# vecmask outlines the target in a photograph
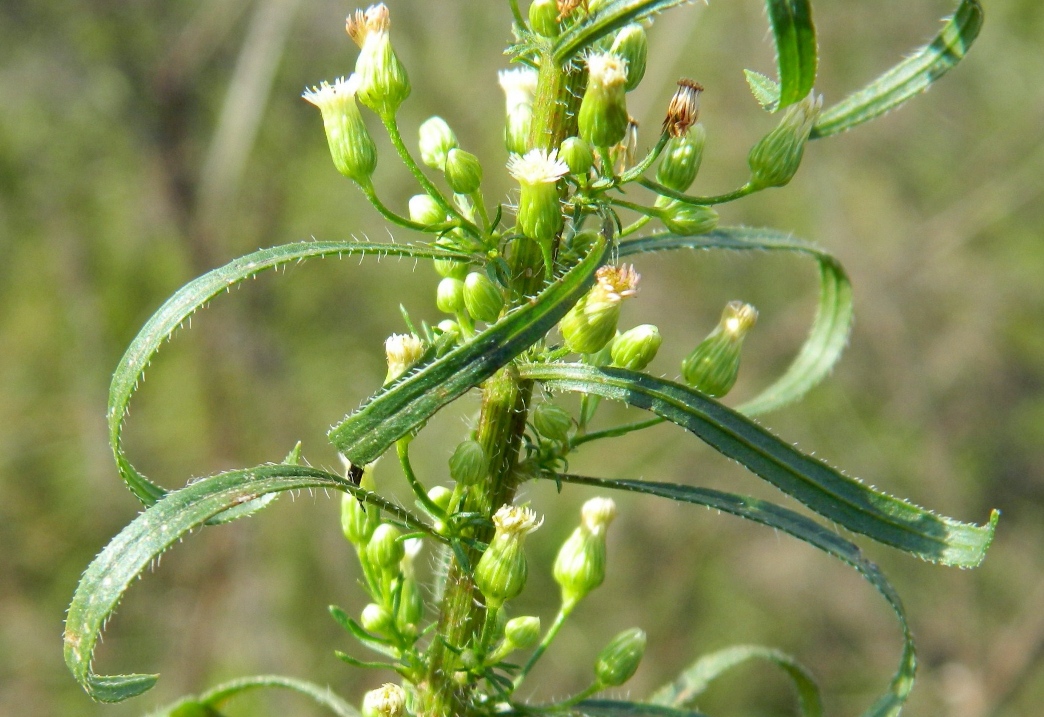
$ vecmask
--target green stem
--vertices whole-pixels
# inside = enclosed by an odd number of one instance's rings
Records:
[[[542,656],[556,637],[575,606],[575,603],[569,605],[563,604],[558,613],[554,622],[548,630],[541,642],[529,658],[513,682],[513,686],[516,690],[522,683],[535,664]]]
[[[584,434],[574,437],[569,444],[569,449],[572,450],[585,443],[601,439],[617,437],[625,435],[628,433],[651,427],[663,423],[665,419],[658,417],[653,418],[604,430]]]
[[[481,240],[481,233],[478,228],[463,215],[430,181],[410,153],[401,136],[395,115],[390,113],[381,113],[380,117],[389,135],[390,140],[404,163],[414,176],[420,185],[432,198],[446,214],[450,214],[458,219],[462,228],[476,238]]]
[[[711,196],[692,196],[676,191],[656,182],[643,177],[637,180],[639,184],[659,194],[687,204],[702,206],[716,205],[733,201],[749,195],[757,191],[756,187],[749,182],[737,189],[721,195]]]
[[[640,178],[642,174],[649,169],[663,150],[669,139],[669,135],[665,132],[660,137],[657,143],[645,158],[641,162],[622,174],[619,181],[620,184],[625,184]]]
[[[658,208],[641,205],[617,198],[608,198],[613,205],[628,209],[652,218],[659,217],[661,210]]]
[[[482,223],[483,228],[487,230],[490,228],[490,220],[485,203],[483,194],[480,188],[470,195],[473,203],[477,210]]]
[[[642,228],[652,220],[652,217],[646,215],[641,217],[631,224],[623,228],[617,237],[622,238],[628,236],[636,232]]]
[[[520,11],[518,0],[509,0],[509,2],[514,21],[520,30],[525,30],[527,26],[525,21]]]
[[[560,713],[565,709],[573,706],[599,692],[605,689],[605,686],[600,683],[596,682],[572,697],[562,701],[546,705],[525,705],[525,712],[542,713]]]
[[[429,498],[426,490],[414,473],[408,454],[408,446],[412,437],[406,437],[396,441],[396,448],[401,467],[406,478],[417,499],[426,512],[444,524],[447,520],[447,514],[435,503]]]
[[[359,184],[361,189],[367,198],[379,213],[389,221],[399,226],[421,232],[436,234],[440,234],[446,230],[455,227],[456,223],[444,223],[431,225],[415,222],[395,213],[384,205],[377,195],[372,184]]]

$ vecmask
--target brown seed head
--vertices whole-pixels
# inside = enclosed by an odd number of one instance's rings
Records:
[[[346,22],[346,32],[357,45],[361,48],[369,34],[373,32],[387,32],[390,26],[390,14],[387,6],[382,3],[377,5],[370,6],[366,11],[356,10],[354,14],[347,17]]]
[[[582,6],[586,12],[588,8],[587,0],[557,0],[557,5],[559,12],[557,20],[560,22],[574,13],[577,8]]]
[[[678,88],[672,98],[668,108],[666,117],[662,126],[662,131],[669,133],[671,137],[677,138],[683,136],[693,124],[697,122],[699,115],[699,99],[704,87],[697,82],[684,78],[678,81]]]

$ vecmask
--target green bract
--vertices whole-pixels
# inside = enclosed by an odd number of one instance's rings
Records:
[[[778,125],[749,151],[750,181],[721,195],[689,195],[709,140],[697,121],[701,84],[682,78],[662,124],[640,134],[627,113],[626,96],[646,71],[648,21],[685,0],[535,0],[525,8],[509,0],[516,42],[509,50],[514,67],[498,73],[505,96],[506,171],[518,183],[503,204],[488,206],[480,188],[484,170],[505,161],[466,153],[445,121],[432,116],[418,128],[420,164],[401,137],[396,113],[411,93],[407,73],[390,44],[388,8],[380,4],[351,14],[346,29],[361,48],[354,75],[305,93],[320,108],[334,164],[395,229],[395,242],[304,242],[259,250],[186,283],[147,321],[115,368],[107,408],[109,439],[119,476],[145,507],[87,567],[70,604],[65,631],[65,659],[73,675],[95,701],[116,702],[141,694],[158,680],[153,674],[99,675],[91,667],[103,627],[130,585],[170,547],[198,530],[256,515],[283,492],[340,491],[340,528],[357,556],[362,612],[328,609],[353,642],[335,656],[354,668],[383,670],[403,681],[367,690],[359,709],[369,717],[529,714],[686,717],[709,680],[750,659],[766,660],[784,671],[796,688],[802,715],[821,717],[823,700],[805,668],[780,651],[746,644],[705,655],[645,703],[590,698],[631,678],[645,652],[646,636],[638,627],[620,634],[595,658],[595,684],[571,697],[532,707],[519,690],[581,600],[607,577],[607,528],[617,508],[607,497],[585,502],[580,526],[563,543],[553,564],[528,565],[523,542],[540,524],[533,509],[516,505],[520,485],[537,479],[711,507],[797,538],[856,569],[886,600],[898,619],[904,643],[895,676],[865,717],[896,717],[912,689],[916,659],[906,613],[893,587],[838,527],[927,561],[962,567],[977,567],[994,537],[996,513],[983,526],[944,517],[853,479],[751,419],[802,398],[831,372],[846,345],[853,317],[852,287],[840,262],[824,249],[776,230],[718,226],[718,206],[790,181],[800,166],[807,141],[848,130],[903,103],[951,68],[966,52],[983,22],[978,1],[964,0],[935,40],[862,89],[824,111],[814,89],[819,56],[810,0],[765,0],[778,73],[745,72],[761,108],[779,115]],[[121,439],[132,396],[160,346],[208,302],[259,273],[314,258],[390,255],[431,262],[440,279],[419,271],[412,280],[429,283],[431,306],[402,308],[404,327],[388,327],[386,381],[330,428],[327,438],[345,461],[344,476],[310,468],[298,444],[280,463],[218,473],[168,490],[146,478],[131,462]],[[619,334],[623,301],[638,294],[638,272],[629,262],[682,248],[706,251],[785,252],[814,259],[819,269],[818,301],[809,334],[785,370],[735,409],[716,401],[735,385],[743,337],[757,315],[748,304],[729,304],[718,327],[700,342],[643,324]],[[568,471],[576,450],[668,421],[812,511],[807,517],[765,500],[690,485],[576,475]],[[312,683],[266,675],[229,682],[159,709],[155,716],[209,715],[242,691],[264,687],[289,689],[339,717],[358,717],[359,711]],[[402,210],[402,197],[385,204],[372,180],[378,152],[354,101],[376,110],[415,193]],[[412,460],[413,441],[443,407],[470,394],[467,424],[432,466]],[[505,605],[523,593],[531,569],[552,574],[561,591],[560,611],[543,634],[536,614],[509,619]],[[684,383],[645,372],[662,344],[673,344]],[[600,407],[612,400],[649,413],[643,420],[605,426]],[[393,501],[379,493],[373,466],[381,458],[399,473]],[[449,193],[436,186],[420,163],[444,173]],[[660,310],[690,315],[663,291]],[[431,586],[413,565],[435,565]],[[453,316],[433,326],[435,308]],[[548,395],[577,392],[575,403]],[[664,226],[644,234],[653,218]],[[742,156],[720,159],[742,167]]]

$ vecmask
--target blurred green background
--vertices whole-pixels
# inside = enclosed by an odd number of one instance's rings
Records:
[[[191,536],[130,591],[97,654],[101,672],[159,671],[159,687],[127,705],[94,706],[66,672],[60,652],[63,612],[86,564],[139,509],[116,476],[103,425],[108,379],[125,346],[159,303],[186,281],[251,249],[302,239],[389,238],[377,215],[331,166],[317,111],[298,98],[303,87],[350,72],[356,52],[342,30],[344,3],[287,0],[123,3],[110,0],[41,0],[0,5],[0,661],[0,713],[7,715],[132,715],[233,676],[271,671],[314,679],[353,699],[388,678],[341,665],[331,651],[354,648],[325,612],[331,602],[357,612],[364,602],[353,557],[337,526],[338,501],[324,495],[284,498],[258,517]],[[842,259],[854,280],[857,320],[849,349],[832,378],[801,403],[762,420],[778,434],[879,487],[964,520],[983,522],[992,506],[1005,512],[986,564],[972,573],[934,567],[860,540],[893,579],[911,614],[922,665],[909,714],[957,717],[1038,715],[1044,693],[1044,254],[1044,6],[1036,0],[988,0],[985,29],[969,57],[925,96],[868,126],[812,145],[793,184],[723,208],[723,222],[775,226],[822,243]],[[409,260],[309,262],[260,278],[219,299],[159,354],[133,406],[126,443],[139,468],[168,488],[223,469],[279,460],[299,438],[313,465],[338,466],[324,430],[381,384],[384,336],[403,329],[397,305],[434,322],[434,272]],[[651,635],[645,663],[625,693],[640,698],[700,654],[736,642],[759,642],[793,652],[822,679],[829,714],[858,714],[884,686],[899,656],[900,635],[887,606],[853,572],[812,549],[751,524],[700,509],[623,496],[610,540],[610,579],[582,608],[535,675],[533,697],[561,696],[586,685],[595,653],[617,630],[639,624]],[[669,376],[731,298],[752,301],[761,310],[734,399],[748,397],[784,366],[806,333],[816,299],[816,267],[799,258],[688,254],[641,258],[642,296],[626,308],[624,324],[658,323],[666,343],[652,370]],[[774,123],[752,100],[740,70],[772,71],[773,59],[762,3],[751,0],[684,6],[653,27],[649,72],[629,102],[649,146],[678,76],[700,80],[709,142],[697,191],[727,191],[745,178],[747,148]],[[486,197],[508,201],[497,72],[509,33],[507,3],[391,0],[394,39],[415,87],[400,116],[407,137],[428,115],[441,114],[486,165]],[[933,35],[951,4],[932,0],[817,3],[822,58],[819,85],[829,105]],[[677,429],[662,428],[578,456],[571,467],[595,475],[685,481],[778,499],[777,494]],[[524,490],[548,523],[530,539],[532,581],[516,610],[551,618],[556,604],[548,565],[589,493],[538,486]],[[699,707],[721,715],[790,715],[792,698],[784,679],[765,666],[745,667],[711,690]],[[415,449],[429,481],[442,480],[448,455],[477,404],[472,396],[435,418]],[[386,203],[402,209],[416,187],[381,139],[377,184]],[[311,706],[279,694],[244,698],[230,714],[317,714]],[[377,478],[393,492],[403,481],[387,464]]]

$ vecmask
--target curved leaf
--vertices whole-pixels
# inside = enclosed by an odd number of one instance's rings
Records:
[[[276,675],[261,675],[237,679],[219,685],[198,696],[183,699],[175,703],[149,713],[148,717],[180,717],[184,714],[218,715],[214,708],[231,698],[243,692],[264,688],[281,688],[302,694],[339,717],[359,717],[359,712],[329,689],[307,681]]]
[[[925,560],[964,567],[975,567],[982,561],[993,536],[998,515],[995,510],[986,526],[978,526],[939,516],[913,504],[875,490],[839,472],[817,459],[804,454],[747,418],[689,387],[624,369],[600,368],[577,364],[527,364],[519,367],[521,377],[543,382],[548,389],[583,392],[645,408],[695,434],[712,447],[828,519],[856,532]]]
[[[582,701],[572,708],[572,713],[591,717],[706,717],[703,713],[660,705],[616,700],[600,699]]]
[[[141,674],[109,676],[93,674],[91,668],[93,653],[105,623],[112,614],[129,585],[173,544],[220,513],[268,494],[302,489],[323,488],[338,490],[377,504],[393,518],[405,523],[409,528],[428,531],[427,526],[407,511],[337,475],[303,466],[265,465],[250,469],[231,471],[208,477],[167,494],[123,529],[90,564],[79,582],[68,611],[64,636],[66,665],[93,699],[103,702],[118,702],[145,692],[155,684],[159,675]]]
[[[149,480],[132,465],[122,446],[122,428],[131,398],[147,366],[162,344],[193,314],[222,292],[230,290],[233,286],[266,270],[316,257],[363,255],[385,255],[467,260],[465,255],[425,246],[344,241],[340,242],[302,242],[274,247],[249,254],[211,271],[183,286],[152,315],[126,350],[116,369],[110,386],[107,419],[111,446],[121,476],[133,493],[146,505],[151,505],[166,494],[166,490]]]
[[[719,229],[704,235],[685,237],[669,234],[659,234],[620,243],[620,256],[681,248],[701,249],[756,250],[795,252],[813,257],[820,264],[820,298],[810,333],[798,354],[783,375],[755,397],[736,409],[747,415],[763,414],[798,400],[827,376],[840,357],[847,343],[853,315],[852,292],[848,278],[842,266],[834,257],[812,244],[775,230],[733,227]]]
[[[585,258],[526,305],[512,312],[467,342],[429,363],[424,364],[373,396],[361,407],[329,430],[329,440],[355,465],[363,465],[376,459],[395,441],[418,427],[442,407],[479,384],[541,338],[591,286],[596,269],[603,263],[606,252],[606,241],[602,236]]]
[[[561,34],[557,39],[553,47],[552,57],[556,64],[562,65],[577,53],[611,32],[628,24],[670,8],[688,2],[688,0],[612,0],[601,5],[600,9]]]
[[[779,100],[773,109],[780,109],[799,101],[809,94],[815,82],[818,60],[816,35],[812,15],[810,0],[767,0],[767,10],[775,42],[780,90]]]
[[[821,717],[824,712],[819,688],[809,672],[792,657],[778,650],[756,645],[735,645],[703,656],[681,674],[678,679],[660,689],[649,698],[652,703],[678,708],[689,706],[698,696],[704,692],[712,681],[733,668],[753,659],[765,660],[774,664],[787,674],[798,693],[800,714],[804,717]]]
[[[960,61],[964,57],[978,35],[984,19],[983,9],[977,0],[963,0],[954,15],[947,20],[941,32],[930,44],[917,50],[862,89],[823,111],[812,130],[811,139],[825,137],[839,133],[875,118],[900,105],[925,90]]]
[[[864,717],[895,717],[900,711],[913,686],[917,664],[914,644],[908,625],[904,608],[898,594],[876,566],[864,556],[857,546],[808,518],[795,512],[769,502],[746,496],[736,495],[710,489],[664,483],[628,480],[611,480],[564,474],[546,474],[539,477],[551,480],[610,489],[616,489],[658,496],[678,501],[702,505],[780,530],[812,545],[856,569],[885,599],[897,616],[903,636],[904,646],[898,669],[891,681],[889,691],[883,695],[864,713]],[[654,697],[667,695],[662,689]]]

